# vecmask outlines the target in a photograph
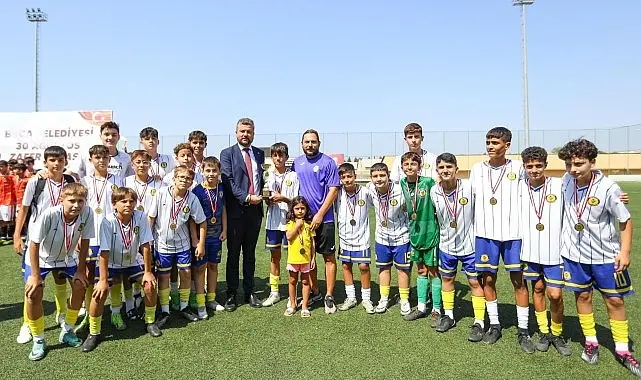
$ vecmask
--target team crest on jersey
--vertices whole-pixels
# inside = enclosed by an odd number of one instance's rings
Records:
[[[459,204],[463,205],[463,206],[468,204],[468,202],[469,202],[467,197],[461,197],[459,201]]]
[[[316,172],[320,171],[319,170],[319,166],[317,165],[316,165],[313,167],[313,171]]]
[[[190,208],[189,206],[185,206],[183,209],[184,214],[185,213],[189,213],[190,212]]]
[[[160,168],[164,168],[163,169],[167,167],[168,163],[167,165],[167,162],[161,162],[160,166],[162,167]]]
[[[489,259],[488,255],[484,254],[482,255],[481,256],[481,261],[484,262],[488,262],[489,260]]]
[[[290,180],[288,180],[285,182],[286,186],[292,186],[292,181]]]
[[[220,191],[219,193],[219,197],[222,197],[223,195],[223,191]]]
[[[590,197],[588,200],[588,204],[591,206],[596,206],[600,204],[600,200],[596,197]]]
[[[512,172],[510,172],[509,174],[508,172],[507,178],[510,180],[515,180],[517,177],[516,173]]]
[[[571,275],[569,271],[564,271],[563,273],[563,277],[565,281],[567,281],[571,280]]]
[[[552,203],[556,201],[557,200],[557,196],[553,194],[550,194],[546,196],[546,200],[548,203]]]
[[[361,199],[361,200],[358,201],[358,205],[362,207],[365,206],[365,201]]]
[[[423,166],[424,169],[429,169],[431,167],[429,163],[425,163]]]
[[[398,205],[398,201],[396,199],[392,199],[391,201],[390,199],[390,203],[392,206],[396,206]]]
[[[424,197],[426,196],[426,191],[424,189],[420,189],[419,192],[419,196],[423,198]]]
[[[138,234],[140,229],[139,226],[136,226],[133,231],[135,233],[133,234]]]
[[[114,191],[118,189],[118,186],[114,184],[113,184],[111,188],[112,190],[113,191]]]
[[[78,231],[81,232],[83,231],[84,227],[84,223],[81,223],[78,228]]]
[[[157,195],[156,194],[156,189],[151,189],[150,194],[153,196]]]

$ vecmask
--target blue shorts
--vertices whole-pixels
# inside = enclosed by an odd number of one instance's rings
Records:
[[[399,246],[388,246],[377,243],[375,244],[376,258],[376,264],[377,268],[382,269],[388,268],[392,266],[392,263],[398,269],[405,270],[409,270],[411,263],[410,256],[411,258],[412,248],[409,242]]]
[[[556,288],[563,288],[564,284],[563,275],[564,266],[561,264],[553,265],[549,265],[527,262],[522,262],[523,278],[527,281],[537,281],[543,277],[546,286]]]
[[[463,256],[456,256],[446,253],[439,249],[440,262],[438,269],[441,276],[451,278],[456,277],[459,261],[462,265],[462,269],[466,274],[469,279],[477,279],[478,275],[475,265],[475,254],[473,253]]]
[[[98,260],[100,253],[100,246],[90,246],[88,251],[88,255],[86,261],[89,262],[94,262]]]
[[[339,250],[339,254],[338,257],[340,261],[344,263],[348,263],[369,264],[371,261],[371,252],[369,248],[365,250],[357,251]]]
[[[136,266],[129,267],[123,268],[108,268],[108,281],[110,286],[112,286],[114,278],[122,276],[124,281],[125,279],[131,283],[135,282],[143,276],[144,272],[144,267],[140,265]],[[95,281],[93,282],[98,282],[100,273],[99,272],[99,267],[96,267],[95,272]]]
[[[217,264],[221,263],[222,251],[222,242],[218,239],[214,239],[216,241],[206,242],[205,247],[205,255],[200,259],[195,258],[195,249],[192,248],[192,265],[199,267],[208,263]]]
[[[502,258],[506,272],[517,272],[521,271],[520,250],[521,252],[521,240],[499,241],[480,237],[476,237],[475,242],[475,264],[477,272],[483,272],[496,273],[499,265],[499,259]]]
[[[191,250],[186,250],[186,251],[175,253],[161,253],[157,251],[155,253],[156,270],[161,274],[171,271],[172,266],[176,264],[179,270],[190,270],[191,264]]]
[[[565,289],[574,292],[580,292],[589,291],[595,288],[608,297],[620,297],[634,294],[629,274],[627,269],[619,273],[614,270],[614,263],[600,264],[583,264],[563,258],[564,266],[563,276]]]
[[[46,268],[40,268],[40,275],[43,281],[50,272],[54,271],[58,271],[59,278],[73,278],[77,270],[77,266],[72,266],[68,267]],[[23,275],[24,282],[26,283],[28,278],[31,274],[31,266],[25,264],[24,268]]]
[[[266,241],[265,246],[266,249],[271,251],[276,250],[283,250],[287,249],[288,245],[288,241],[286,237],[286,232],[278,230],[271,230],[267,229],[265,236]]]

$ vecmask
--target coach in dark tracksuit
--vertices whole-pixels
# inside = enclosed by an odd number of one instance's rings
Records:
[[[241,248],[243,255],[243,279],[244,301],[252,307],[257,308],[261,307],[261,302],[254,293],[255,251],[262,222],[263,211],[261,191],[263,187],[263,177],[264,151],[251,146],[254,138],[254,123],[251,119],[243,118],[238,121],[236,128],[236,136],[238,143],[223,150],[220,155],[222,174],[222,182],[224,186],[228,226],[227,237],[227,246],[228,254],[226,266],[227,292],[227,298],[224,306],[227,311],[234,311],[236,307],[236,294],[239,283],[239,261]]]

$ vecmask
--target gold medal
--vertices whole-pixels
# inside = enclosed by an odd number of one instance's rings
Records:
[[[411,219],[415,221],[416,219],[417,221],[417,215],[415,212],[411,214]]]
[[[456,229],[457,227],[457,222],[455,221],[451,221],[450,223],[450,227]]]
[[[212,217],[210,220],[211,223],[214,224],[215,224],[217,220],[216,217]]]
[[[381,221],[381,225],[384,227],[387,227],[388,224],[386,220],[382,220],[384,221]]]
[[[96,215],[97,214],[101,214],[103,210],[99,207],[98,206],[95,210]]]
[[[350,225],[353,226],[357,225],[356,224],[356,220],[355,219],[351,219],[350,221]]]
[[[175,223],[171,223],[170,226],[171,229],[174,230],[175,230],[177,226],[176,225]]]
[[[305,255],[306,251],[305,248],[301,248],[300,250],[300,254],[303,255]]]
[[[137,206],[137,210],[140,211],[144,211],[144,207],[142,205],[138,205],[140,206]]]
[[[585,226],[581,223],[579,222],[580,223],[575,224],[574,229],[575,227],[575,230],[580,232],[584,230]]]
[[[499,202],[498,201],[495,197],[491,197],[489,201],[489,202],[491,205],[495,205]]]
[[[545,227],[544,226],[542,223],[537,223],[536,225],[536,229],[539,231],[543,231]]]

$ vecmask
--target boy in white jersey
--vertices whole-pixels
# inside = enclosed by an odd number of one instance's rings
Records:
[[[475,267],[474,240],[474,198],[470,181],[463,179],[458,179],[456,174],[458,170],[456,157],[449,153],[443,153],[437,157],[436,162],[440,183],[431,189],[430,195],[435,207],[440,231],[439,253],[440,263],[438,268],[442,279],[442,295],[444,310],[444,315],[436,328],[436,332],[445,332],[455,326],[456,322],[453,314],[454,304],[455,280],[459,261],[467,277],[471,292],[471,298],[474,316],[474,321],[467,339],[472,342],[478,342],[482,340],[484,334],[485,300],[483,291],[478,280],[478,274]]]
[[[628,344],[629,326],[623,297],[633,294],[628,268],[631,261],[632,227],[631,215],[620,199],[621,190],[618,185],[593,167],[599,151],[591,141],[580,139],[567,143],[559,152],[558,157],[565,161],[567,173],[563,179],[564,210],[561,254],[563,258],[565,287],[575,293],[577,312],[585,340],[585,347],[581,358],[589,364],[597,364],[599,344],[596,335],[592,301],[593,287],[600,291],[607,307],[615,348],[616,358],[636,376],[641,376],[639,361],[631,354]]]
[[[436,165],[435,161],[436,157],[434,154],[422,148],[422,144],[424,139],[422,128],[418,123],[409,123],[404,129],[404,139],[407,145],[409,152],[414,152],[421,156],[422,161],[420,176],[424,177],[437,178]],[[397,184],[405,175],[402,166],[401,156],[397,156],[392,165],[390,179]]]
[[[483,285],[490,325],[483,339],[485,343],[494,344],[502,335],[498,312],[498,305],[496,289],[496,275],[501,257],[505,268],[510,274],[510,278],[514,289],[518,324],[518,334],[517,339],[522,348],[528,352],[534,352],[534,345],[527,331],[529,306],[528,294],[522,275],[520,259],[521,239],[521,232],[519,228],[518,191],[518,184],[523,175],[523,164],[519,161],[506,159],[505,155],[510,146],[512,135],[506,127],[493,127],[486,135],[486,149],[490,160],[474,164],[471,169],[470,178],[475,198],[475,259],[476,269],[480,274]]]
[[[174,177],[172,181],[175,185],[163,188],[158,193],[157,202],[148,212],[150,223],[155,233],[155,253],[156,267],[158,274],[158,291],[162,314],[157,324],[163,327],[169,316],[169,287],[171,267],[176,265],[180,272],[179,309],[182,316],[189,321],[197,321],[198,317],[188,306],[191,284],[191,248],[189,222],[192,218],[199,228],[199,238],[195,251],[196,258],[201,258],[205,255],[206,222],[203,210],[197,198],[189,189],[192,185],[194,174],[193,170],[185,166],[178,166],[173,170]]]
[[[174,149],[176,165],[181,165],[194,170],[194,156],[193,149],[189,143],[179,143]],[[192,187],[191,186],[190,190],[198,184],[204,181],[203,175],[194,171],[194,175]],[[167,186],[171,186],[173,182],[174,175],[173,170],[167,173],[163,179],[163,181]]]
[[[375,309],[375,313],[385,313],[389,306],[389,295],[391,279],[391,267],[393,263],[398,271],[398,279],[399,293],[401,301],[400,307],[402,316],[411,313],[411,307],[409,301],[409,284],[410,258],[412,251],[409,239],[408,218],[403,194],[399,185],[390,181],[388,167],[383,163],[376,163],[370,169],[372,183],[367,185],[368,195],[368,203],[374,207],[376,218],[375,240],[376,246],[376,264],[379,269],[379,278],[381,298]]]
[[[149,175],[156,180],[161,180],[175,167],[175,163],[174,159],[171,155],[161,154],[158,153],[158,147],[159,143],[158,136],[158,131],[154,128],[149,126],[142,129],[139,134],[141,144],[146,152],[151,156],[149,171]]]
[[[93,212],[85,204],[87,193],[86,187],[76,183],[71,183],[64,186],[61,191],[61,205],[45,209],[32,226],[29,236],[29,253],[25,261],[25,293],[27,300],[27,316],[34,343],[28,359],[39,360],[46,356],[47,346],[44,340],[44,325],[42,300],[45,276],[56,268],[62,276],[72,278],[72,291],[59,341],[73,347],[79,347],[83,342],[74,334],[74,328],[87,286],[86,269],[86,260],[90,238],[94,237]],[[79,251],[75,259],[75,250],[79,243]]]
[[[60,146],[51,146],[46,148],[43,154],[44,158],[44,166],[48,173],[46,178],[33,177],[27,184],[16,221],[16,228],[13,243],[15,252],[22,257],[22,267],[24,271],[24,264],[27,254],[20,232],[25,224],[28,223],[27,231],[31,231],[40,215],[47,209],[58,205],[60,201],[60,192],[66,183],[74,182],[74,177],[63,174],[67,162],[67,152]],[[64,322],[67,300],[67,280],[54,270],[56,315],[56,320],[61,326]],[[26,317],[26,301],[23,309],[24,321],[16,342],[23,344],[31,341],[31,335]],[[26,219],[29,214],[29,220]]]
[[[368,314],[374,314],[375,310],[371,300],[370,269],[369,264],[371,260],[370,243],[369,210],[367,191],[356,183],[356,175],[354,166],[349,163],[343,163],[338,168],[338,173],[342,184],[336,202],[339,242],[339,259],[342,263],[343,277],[347,296],[345,302],[339,306],[338,310],[345,311],[354,308],[357,304],[352,267],[354,263],[358,264],[360,272],[362,305]]]
[[[100,227],[100,252],[92,303],[89,311],[90,333],[82,345],[82,352],[89,352],[95,349],[100,341],[101,323],[105,300],[113,284],[123,281],[138,282],[144,286],[146,295],[145,300],[145,319],[147,332],[153,337],[161,336],[162,332],[155,323],[156,295],[156,280],[152,272],[152,255],[150,249],[150,243],[153,239],[151,230],[145,213],[135,210],[137,196],[134,190],[126,187],[120,187],[112,192],[110,201],[115,213],[107,215],[102,221]],[[120,314],[120,304],[112,305],[112,313]]]
[[[100,137],[103,145],[107,147],[109,152],[108,173],[124,178],[132,173],[130,162],[130,155],[117,149],[117,145],[120,139],[119,129],[119,125],[112,120],[101,125],[100,130]],[[82,153],[79,158],[73,163],[69,169],[70,173],[75,173],[78,179],[93,174],[93,165],[91,165],[89,157]]]
[[[191,146],[193,150],[194,166],[194,171],[204,175],[203,170],[203,161],[205,157],[205,151],[207,144],[207,135],[201,131],[197,130],[189,133],[188,137],[188,141]]]
[[[562,336],[563,318],[564,313],[562,292],[563,284],[563,267],[560,253],[561,229],[563,214],[563,198],[561,188],[562,182],[561,178],[553,178],[545,176],[545,169],[547,165],[547,152],[542,147],[528,147],[521,154],[527,178],[519,184],[520,223],[523,236],[521,255],[524,280],[532,282],[532,300],[539,329],[536,350],[545,352],[551,343],[562,356],[569,356],[571,352]],[[550,303],[551,324],[549,328],[546,304],[546,293]]]
[[[110,157],[108,148],[103,145],[94,145],[89,150],[89,154],[90,162],[93,167],[92,174],[86,176],[81,179],[81,183],[87,188],[87,207],[91,208],[94,214],[94,231],[99,231],[101,223],[105,216],[113,213],[111,201],[111,192],[122,185],[122,178],[108,173],[108,165]],[[85,299],[85,308],[89,310],[92,299],[94,279],[95,279],[96,265],[100,251],[100,236],[98,234],[90,239],[90,250],[87,259],[87,272],[88,284]],[[119,312],[118,314],[112,314],[111,321],[116,329],[124,329],[124,323]],[[86,327],[89,322],[89,315],[87,314],[80,325],[80,329]]]
[[[269,170],[266,182],[266,189],[269,193],[264,195],[267,199],[268,206],[265,226],[266,230],[266,249],[271,252],[269,281],[270,287],[270,296],[262,302],[262,306],[271,306],[280,300],[279,290],[281,251],[287,248],[286,228],[289,203],[299,192],[299,183],[297,173],[286,168],[286,162],[289,158],[288,147],[284,142],[274,143],[270,148],[270,154],[275,170]]]

